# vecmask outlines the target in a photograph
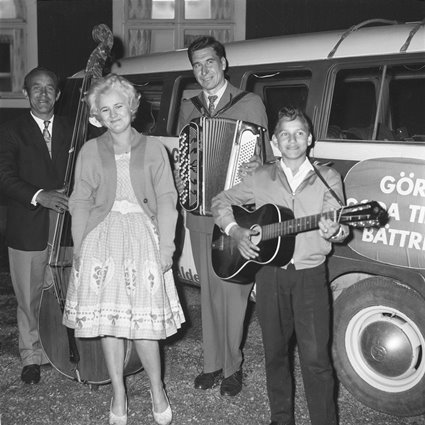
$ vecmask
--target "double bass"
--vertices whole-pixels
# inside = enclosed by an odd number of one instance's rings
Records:
[[[42,293],[39,309],[39,317],[38,328],[42,347],[53,367],[66,376],[79,382],[89,384],[105,384],[110,382],[101,344],[101,338],[75,338],[74,330],[66,327],[62,324],[62,320],[69,278],[72,265],[71,215],[67,212],[60,214],[51,212],[50,220],[52,228],[50,233],[53,237],[49,243],[50,252],[48,264],[46,271],[46,285]],[[88,60],[83,79],[64,180],[63,191],[68,197],[71,193],[75,168],[75,164],[78,152],[87,137],[89,112],[88,106],[83,99],[93,80],[102,76],[106,61],[109,56],[113,43],[113,34],[106,25],[101,24],[94,27],[92,33],[94,41],[98,43]],[[138,372],[142,367],[134,346],[131,341],[126,340],[125,345],[124,376]]]

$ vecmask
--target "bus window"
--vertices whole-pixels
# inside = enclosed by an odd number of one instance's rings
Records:
[[[370,132],[373,126],[376,109],[376,81],[377,69],[369,70],[343,70],[338,73],[335,84],[327,137],[330,138],[367,139]]]
[[[411,65],[404,67],[403,73],[400,73],[398,78],[393,79],[390,83],[389,88],[391,117],[396,139],[404,141],[418,141],[425,142],[425,121],[424,117],[425,105],[425,70],[423,65]],[[422,70],[422,76],[419,76],[416,70]]]
[[[171,134],[178,135],[179,129],[178,128],[178,120],[181,104],[183,100],[188,99],[195,96],[199,94],[201,90],[201,87],[194,77],[188,77],[186,78],[178,78],[176,86],[176,99],[175,104],[179,106],[176,108],[174,116],[172,122],[171,130]]]
[[[268,118],[271,135],[277,122],[278,112],[284,106],[295,107],[305,111],[308,91],[308,87],[305,85],[284,85],[282,86],[276,86],[266,87],[264,91],[264,96],[266,100]]]
[[[161,99],[163,88],[163,82],[154,81],[145,82],[135,81],[130,77],[129,79],[134,85],[137,91],[141,94],[140,105],[134,121],[133,120],[133,125],[138,131],[149,135],[155,132],[160,106]]]
[[[385,65],[371,68],[340,70],[336,77],[328,128],[326,133],[328,139],[373,140],[382,140],[425,141],[425,122],[423,118],[423,112],[425,108],[425,70],[423,65],[417,64],[409,65]]]
[[[284,106],[290,106],[299,108],[305,110],[307,102],[311,72],[307,70],[298,70],[296,71],[282,71],[271,73],[258,73],[252,74],[248,77],[247,82],[246,89],[257,94],[262,98],[266,108],[269,126],[269,134],[272,134],[276,123],[279,110]]]

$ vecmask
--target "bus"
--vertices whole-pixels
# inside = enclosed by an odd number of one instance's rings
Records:
[[[302,108],[312,120],[315,140],[309,157],[335,167],[343,175],[347,205],[375,200],[386,209],[389,219],[385,225],[375,228],[354,228],[345,244],[335,246],[329,260],[329,278],[333,296],[333,360],[340,382],[362,403],[374,409],[396,416],[417,416],[425,412],[425,22],[400,23],[378,19],[364,22],[345,30],[293,35],[234,42],[225,45],[229,66],[227,74],[231,84],[260,95],[266,107],[271,135],[280,108],[286,104]],[[112,71],[129,79],[141,94],[143,99],[133,126],[164,144],[169,150],[171,163],[178,163],[178,137],[177,120],[181,101],[199,92],[200,88],[195,79],[185,49],[177,51],[125,58],[113,64]],[[193,261],[190,241],[183,210],[176,237],[178,249],[175,268],[179,281],[199,286],[199,278]],[[61,100],[63,112],[71,113],[75,109],[82,77],[81,72],[67,80]]]

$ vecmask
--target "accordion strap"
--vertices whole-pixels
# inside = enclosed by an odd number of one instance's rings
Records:
[[[234,97],[231,97],[230,101],[222,108],[215,113],[214,116],[217,116],[225,112],[240,100],[246,95],[249,93],[247,91],[243,91]],[[199,97],[200,96],[195,96],[190,99],[195,107],[200,112],[202,116],[211,117],[209,113],[207,108],[204,106]]]

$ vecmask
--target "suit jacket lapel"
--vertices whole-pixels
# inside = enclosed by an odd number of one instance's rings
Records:
[[[225,91],[219,101],[215,109],[215,111],[218,111],[224,107],[230,100],[230,83],[228,83]]]
[[[201,110],[202,115],[206,116],[210,116],[208,114],[208,105],[206,104],[206,100],[203,92],[202,90],[198,96],[197,96],[204,109],[205,113],[204,114]]]
[[[240,90],[233,86],[228,82],[227,85],[226,89],[218,103],[215,111],[219,111],[227,105],[240,91]]]

